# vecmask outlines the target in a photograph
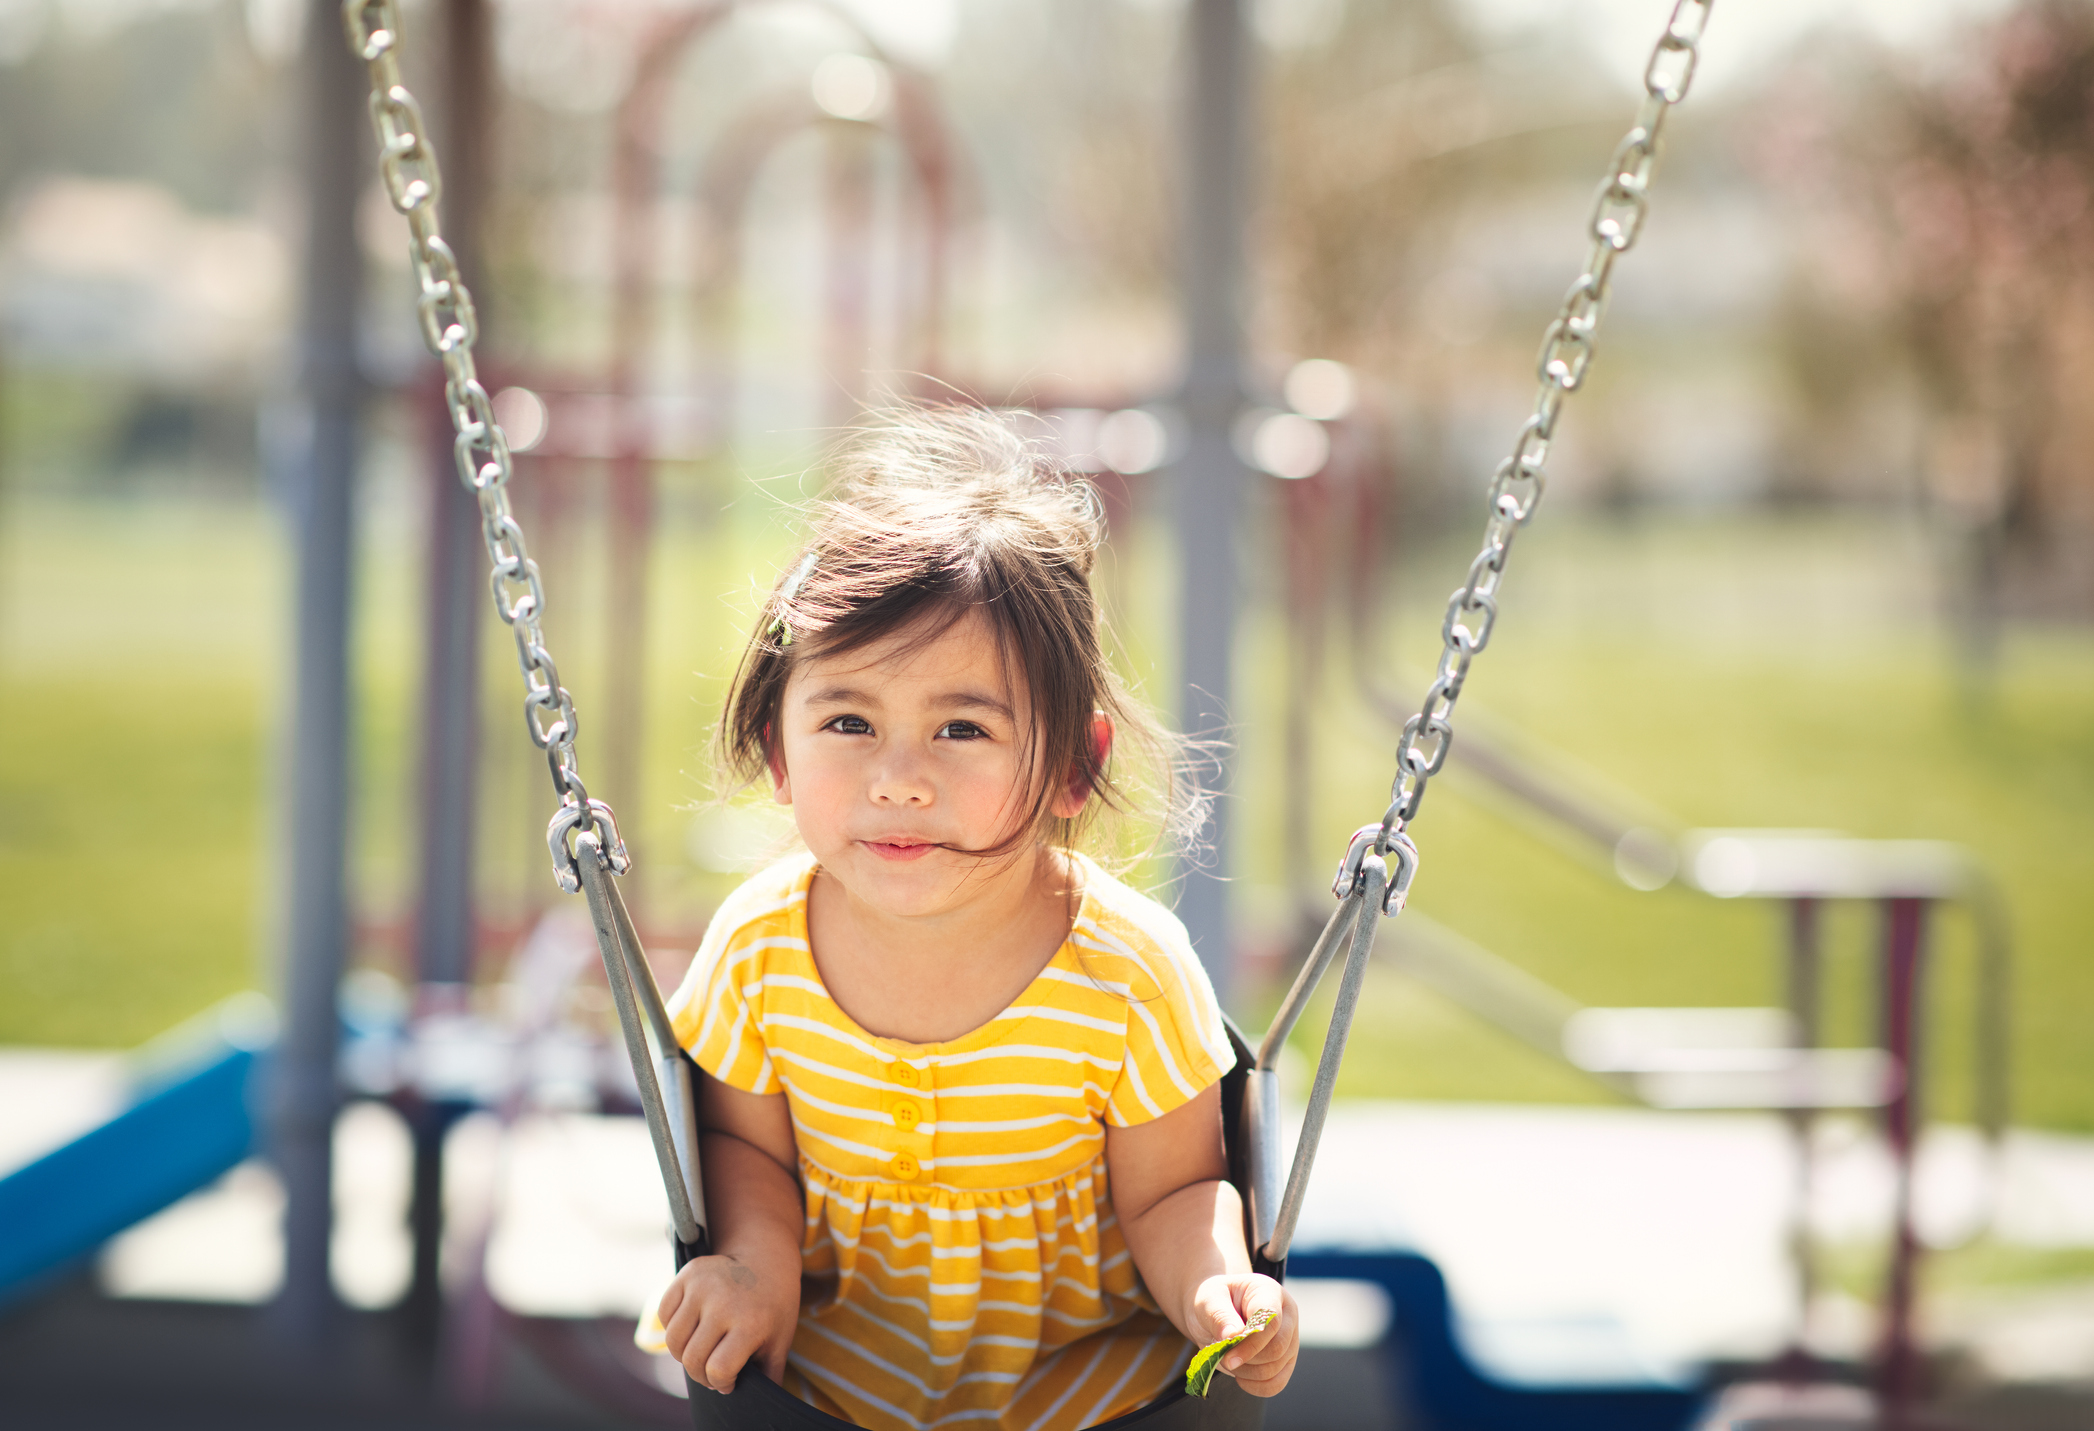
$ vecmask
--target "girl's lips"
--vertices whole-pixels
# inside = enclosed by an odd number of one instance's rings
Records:
[[[898,862],[913,861],[940,847],[932,842],[905,842],[869,840],[859,842],[883,860]]]

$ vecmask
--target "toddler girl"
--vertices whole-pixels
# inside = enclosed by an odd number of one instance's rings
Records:
[[[679,1036],[701,1068],[701,1147],[713,1253],[682,1268],[658,1307],[667,1346],[696,1382],[727,1392],[748,1362],[813,1405],[867,1427],[920,1428],[951,1421],[1046,1430],[1090,1426],[1150,1401],[1182,1375],[1191,1349],[1273,1316],[1222,1362],[1248,1392],[1270,1396],[1285,1386],[1296,1356],[1295,1308],[1278,1283],[1250,1271],[1238,1194],[1226,1180],[1218,1084],[1234,1060],[1216,1000],[1178,920],[1074,849],[1091,814],[1128,803],[1112,757],[1116,742],[1167,756],[1170,745],[1121,690],[1103,654],[1089,575],[1103,534],[1096,495],[987,414],[946,409],[890,415],[843,454],[836,494],[815,509],[811,540],[770,598],[731,690],[719,741],[725,766],[743,782],[767,778],[806,848],[749,880],[720,908],[671,1007]]]

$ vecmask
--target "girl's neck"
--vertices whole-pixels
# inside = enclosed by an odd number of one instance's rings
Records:
[[[1082,896],[1077,861],[1066,851],[1038,845],[1004,867],[983,870],[984,886],[976,897],[938,915],[896,918],[854,899],[837,878],[818,873],[809,892],[808,923],[812,953],[823,981],[836,1003],[869,1033],[912,1043],[949,1043],[988,1022],[1013,1002],[1052,959],[1069,934]]]

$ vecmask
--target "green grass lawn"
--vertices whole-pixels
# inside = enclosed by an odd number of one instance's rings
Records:
[[[2094,634],[2083,628],[2012,631],[1990,699],[1970,701],[1952,677],[1933,630],[1923,533],[1850,517],[1647,517],[1624,525],[1564,510],[1547,513],[1517,554],[1496,639],[1479,661],[1462,709],[1692,825],[1768,825],[1955,840],[1974,848],[2006,889],[2017,933],[2015,1105],[2021,1122],[2094,1130],[2094,1074],[2077,1043],[2094,1012],[2094,885],[2083,843],[2094,828]],[[272,517],[252,506],[148,502],[63,505],[19,500],[0,525],[0,1042],[122,1046],[138,1042],[236,988],[266,984],[279,862],[269,803],[288,609],[281,537]],[[1768,1003],[1778,996],[1778,909],[1670,889],[1639,895],[1459,769],[1459,760],[1434,786],[1415,833],[1425,858],[1414,906],[1589,1003]],[[756,503],[664,536],[656,561],[644,788],[610,793],[643,861],[641,894],[660,924],[689,927],[732,883],[686,857],[684,833],[707,790],[704,739],[752,602],[780,555],[776,513]],[[367,920],[395,919],[412,902],[416,553],[412,524],[376,511],[360,575],[358,904]],[[1589,1100],[1606,1095],[1393,974],[1373,975],[1342,1087],[1354,1095]],[[1256,593],[1245,629],[1235,867],[1246,928],[1258,939],[1283,936],[1294,901],[1281,878],[1279,701],[1286,637]],[[516,916],[553,899],[540,833],[550,800],[542,766],[520,737],[508,643],[490,629],[481,865],[486,906]],[[1367,712],[1336,662],[1320,695],[1311,865],[1322,870],[1386,800],[1393,732]],[[585,769],[601,772],[601,567],[578,558],[555,570],[553,648],[583,707]],[[1374,649],[1397,670],[1430,664],[1441,595],[1467,564],[1466,537],[1411,554],[1389,600]],[[1966,1113],[1970,929],[1953,909],[1936,922],[1936,1111]],[[1858,1042],[1869,1030],[1870,912],[1837,910],[1829,930],[1836,1032]],[[1123,569],[1134,666],[1162,648],[1160,534],[1135,532]]]
[[[1463,709],[1573,762],[1583,779],[1620,789],[1692,826],[1824,827],[1866,837],[1946,839],[1969,846],[2004,888],[2016,935],[2014,1086],[2017,1117],[2050,1126],[2094,1129],[2094,1075],[2078,1044],[2094,1006],[2094,899],[2086,841],[2094,831],[2094,632],[2035,628],[2011,634],[1990,696],[1975,700],[1951,669],[1934,628],[1923,534],[1855,517],[1652,519],[1621,526],[1557,512],[1558,526],[1539,523],[1514,560],[1496,636],[1472,673]],[[1586,1002],[1605,1005],[1779,1002],[1783,910],[1771,904],[1715,900],[1675,887],[1644,895],[1612,881],[1569,842],[1460,769],[1458,753],[1412,829],[1424,857],[1413,905]],[[1375,986],[1342,1086],[1352,1092],[1588,1099],[1605,1095],[1396,977]],[[1973,930],[1964,911],[1949,907],[1934,920],[1930,1102],[1939,1116],[1969,1117]],[[1357,714],[1326,723],[1318,819],[1333,861],[1350,826],[1378,815],[1392,765],[1393,731]],[[1872,1036],[1876,911],[1837,905],[1827,913],[1829,1016],[1835,1041],[1860,1043]],[[1437,615],[1469,552],[1451,544],[1411,562],[1391,635],[1398,664],[1423,669],[1437,651]],[[1278,800],[1280,773],[1268,739],[1245,750],[1251,812]],[[1251,814],[1253,870],[1278,862],[1277,823]],[[1276,723],[1276,705],[1251,709],[1254,728]]]

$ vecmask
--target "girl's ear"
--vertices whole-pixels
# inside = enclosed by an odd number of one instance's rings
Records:
[[[1081,813],[1093,790],[1092,781],[1081,766],[1071,771],[1067,784],[1050,805],[1050,813],[1060,819],[1072,819]],[[1092,758],[1089,769],[1102,772],[1111,751],[1115,729],[1110,717],[1102,712],[1094,712],[1090,724],[1090,734]]]
[[[789,777],[783,758],[782,744],[772,739],[772,727],[767,724],[764,729],[764,739],[766,747],[766,761],[773,785],[773,801],[780,806],[790,806],[792,802]]]

